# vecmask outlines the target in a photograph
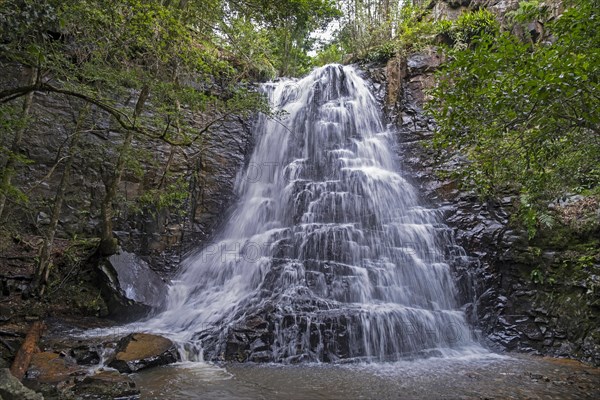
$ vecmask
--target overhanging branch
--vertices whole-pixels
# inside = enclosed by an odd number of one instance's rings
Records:
[[[124,112],[111,105],[106,101],[99,99],[93,97],[77,91],[64,89],[42,82],[32,85],[24,86],[16,88],[0,91],[0,104],[4,104],[33,92],[42,92],[55,93],[77,98],[94,105],[111,115],[115,120],[123,129],[135,132],[154,139],[161,140],[175,146],[188,146],[195,142],[201,135],[205,133],[216,124],[235,113],[232,111],[221,115],[208,123],[191,139],[178,141],[172,139],[168,137],[167,133],[170,123],[163,133],[154,134],[136,125],[134,121]]]

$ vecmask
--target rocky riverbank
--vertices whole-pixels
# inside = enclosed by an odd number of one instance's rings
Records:
[[[16,378],[8,380],[5,386],[0,386],[0,394],[3,399],[42,398],[39,394],[43,395],[45,399],[139,399],[140,390],[129,374],[150,368],[170,364],[181,360],[177,348],[172,341],[161,336],[143,333],[125,334],[121,327],[103,328],[100,334],[96,336],[81,335],[83,327],[89,329],[91,325],[68,326],[58,321],[51,321],[48,331],[39,342],[39,351],[34,353],[21,385]]]

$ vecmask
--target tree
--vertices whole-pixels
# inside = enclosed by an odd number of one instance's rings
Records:
[[[407,11],[416,9],[400,1],[388,0],[355,0],[351,1],[340,1],[340,6],[344,11],[344,17],[337,37],[347,54],[351,54],[357,59],[363,59],[372,49],[390,43],[398,33],[399,24],[406,18]],[[403,9],[403,15],[400,14]]]
[[[21,112],[18,120],[21,123],[14,123],[10,128],[14,130],[14,134],[11,147],[7,151],[6,157],[1,169],[0,194],[0,222],[2,219],[9,191],[13,190],[11,183],[13,174],[19,157],[19,152],[23,136],[27,127],[27,120],[30,114],[33,97],[33,92],[30,92],[24,96]],[[38,69],[34,67],[30,69],[28,85],[32,85],[38,80]]]
[[[256,111],[270,112],[263,96],[241,82],[257,77],[261,79],[273,77],[275,71],[286,74],[303,74],[310,63],[306,54],[311,45],[310,32],[340,15],[331,0],[288,0],[275,3],[263,0],[143,0],[5,0],[0,3],[0,64],[20,66],[30,72],[30,78],[24,82],[0,81],[0,112],[9,118],[1,124],[3,138],[9,138],[10,146],[2,147],[3,160],[2,183],[0,190],[0,217],[5,208],[6,199],[18,192],[12,185],[13,172],[24,158],[19,154],[29,119],[35,117],[36,93],[75,100],[80,117],[69,144],[63,167],[63,174],[50,208],[50,224],[43,233],[45,237],[34,285],[42,292],[50,270],[52,249],[74,155],[86,131],[83,127],[86,113],[108,119],[110,133],[121,135],[118,143],[96,167],[101,170],[105,190],[101,205],[98,254],[105,256],[114,253],[118,246],[112,232],[120,184],[128,169],[135,141],[140,139],[165,142],[173,146],[161,179],[149,190],[157,204],[165,204],[161,199],[170,186],[168,182],[170,164],[177,153],[176,147],[194,143],[206,132],[228,118],[246,116]]]
[[[333,0],[287,0],[275,2],[264,0],[250,0],[246,1],[229,1],[233,9],[242,13],[257,23],[266,27],[268,36],[273,45],[273,63],[279,76],[298,76],[307,72],[311,65],[307,52],[313,48],[314,40],[309,35],[316,29],[325,27],[331,21],[342,16]]]
[[[77,116],[74,129],[69,141],[64,168],[53,202],[49,225],[43,241],[35,276],[34,278],[33,287],[39,290],[41,296],[45,290],[45,285],[48,280],[51,264],[51,256],[53,248],[54,240],[56,234],[67,187],[70,182],[70,177],[73,164],[78,148],[85,120],[89,113],[90,106],[87,103]]]

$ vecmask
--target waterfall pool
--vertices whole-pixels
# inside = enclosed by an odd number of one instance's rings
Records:
[[[600,369],[583,366],[579,362],[520,355],[503,356],[489,353],[485,355],[477,355],[443,359],[437,358],[389,363],[332,365],[320,364],[281,365],[273,364],[224,364],[219,366],[205,363],[182,363],[141,372],[132,376],[141,390],[142,399],[249,399],[321,399],[326,400],[381,399],[600,399]]]

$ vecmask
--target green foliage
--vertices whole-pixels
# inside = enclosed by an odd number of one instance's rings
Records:
[[[596,257],[593,255],[582,255],[577,258],[577,265],[581,268],[589,268],[593,266],[596,261]]]
[[[221,112],[231,113],[222,97],[236,97],[248,91],[240,90],[234,66],[220,56],[218,33],[212,29],[197,29],[198,24],[211,25],[222,19],[222,2],[212,1],[200,5],[194,2],[176,2],[125,0],[116,2],[105,0],[78,0],[33,2],[22,0],[6,0],[0,4],[2,32],[15,32],[0,46],[0,57],[7,60],[38,67],[44,76],[50,76],[61,90],[70,92],[101,105],[115,116],[124,128],[143,130],[148,135],[173,142],[189,142],[194,130],[186,121],[183,111],[203,111],[218,106]],[[144,87],[150,91],[149,105],[154,112],[138,115],[135,110],[136,102],[130,98]],[[262,102],[244,103],[253,109]],[[190,78],[195,82],[193,87],[189,84]]]
[[[68,266],[73,266],[73,264],[80,264],[88,259],[93,253],[99,241],[95,238],[89,238],[79,237],[75,234],[70,240],[67,246],[62,253],[64,260],[63,262]]]
[[[274,50],[267,30],[258,28],[251,19],[243,17],[230,18],[230,20],[223,24],[222,30],[227,35],[227,40],[222,47],[228,51],[233,62],[236,66],[237,73],[240,79],[268,80],[276,77],[277,71],[274,65]]]
[[[598,96],[600,81],[600,30],[597,23],[599,16],[593,0],[581,0],[574,6],[566,10],[562,17],[547,26],[555,39],[553,43],[525,43],[511,33],[503,32],[494,34],[488,30],[489,25],[477,23],[474,29],[469,29],[472,43],[467,50],[460,46],[449,52],[451,60],[438,74],[438,86],[432,93],[434,99],[428,107],[440,126],[434,138],[436,148],[448,155],[461,154],[468,158],[459,170],[461,181],[467,187],[475,189],[483,197],[494,197],[508,191],[521,193],[521,218],[532,236],[543,221],[550,222],[544,215],[548,203],[567,192],[598,193],[600,156],[600,100]]]
[[[242,3],[230,2],[229,6],[247,17],[246,23],[252,22],[255,32],[247,36],[251,38],[260,38],[260,42],[255,42],[248,48],[256,48],[257,43],[262,46],[262,53],[266,55],[271,65],[280,76],[298,76],[307,73],[312,66],[308,53],[313,47],[315,41],[310,35],[316,29],[323,28],[330,22],[342,15],[332,0],[286,0],[274,2],[265,0],[250,0]],[[228,24],[233,26],[234,20]],[[270,68],[266,68],[269,73]]]
[[[22,154],[14,152],[11,149],[15,132],[20,129],[25,129],[30,121],[26,118],[23,118],[21,108],[13,104],[0,105],[0,162],[2,166],[0,169],[0,193],[14,203],[25,204],[28,202],[28,197],[20,188],[7,181],[6,176],[12,176],[14,173],[15,166],[27,165],[32,162]],[[12,166],[6,162],[10,159],[12,162]]]
[[[555,221],[553,217],[543,210],[540,210],[532,201],[532,197],[527,193],[522,193],[520,197],[520,202],[517,215],[516,215],[518,219],[524,226],[527,231],[530,240],[535,237],[540,227],[545,228],[551,228],[555,225]]]
[[[386,42],[382,44],[369,49],[361,58],[362,59],[368,62],[384,62],[388,60],[394,56],[397,51],[396,44],[393,42]]]
[[[370,52],[373,58],[378,58],[380,52],[383,56],[384,50],[379,51],[376,48],[390,41],[394,37],[393,32],[397,29],[398,17],[400,11],[398,2],[387,2],[375,0],[360,0],[356,1],[339,1],[340,7],[344,14],[341,23],[340,28],[336,35],[336,40],[339,44],[346,54],[352,55],[353,59],[365,59]]]
[[[472,12],[464,12],[453,22],[442,20],[437,23],[437,32],[447,38],[454,47],[461,48],[467,47],[477,38],[484,36],[489,36],[497,34],[499,30],[499,24],[496,20],[494,15],[487,9],[480,9]]]
[[[10,55],[10,60],[15,59],[24,64],[35,65],[45,57],[43,45],[51,40],[49,33],[55,31],[58,24],[58,16],[55,3],[47,1],[40,2],[29,0],[6,0],[0,3],[0,32],[2,32],[2,41],[0,41],[0,55]]]
[[[14,104],[10,103],[8,104],[0,105],[0,160],[4,160],[10,157],[17,158],[17,163],[26,163],[28,160],[19,154],[14,154],[11,150],[11,144],[13,140],[13,136],[15,131],[26,128],[29,122],[26,118],[23,118],[21,108]]]
[[[311,63],[316,67],[317,67],[332,63],[343,63],[344,52],[337,43],[332,43],[327,46],[316,54]]]
[[[181,177],[169,184],[164,188],[151,189],[145,192],[136,202],[134,209],[134,211],[141,212],[147,211],[152,214],[159,210],[169,209],[173,214],[173,215],[184,216],[186,211],[185,204],[189,196],[188,183]]]
[[[546,272],[546,273],[540,269],[538,268],[537,268],[531,271],[530,277],[533,282],[539,284],[544,285],[544,284],[548,285],[552,285],[556,284],[556,278]]]
[[[397,53],[404,53],[412,49],[416,49],[432,41],[436,29],[435,24],[425,17],[427,11],[420,7],[406,3],[399,8],[389,3],[371,2],[358,2],[348,10],[346,18],[337,36],[337,40],[346,53],[352,55],[354,59],[370,61],[384,61],[392,57]]]
[[[527,0],[519,2],[518,9],[506,12],[506,18],[513,23],[527,23],[535,20],[544,21],[549,17],[550,11],[548,6],[542,0]]]
[[[530,276],[531,280],[535,283],[542,284],[544,283],[544,275],[542,271],[539,269],[537,268],[532,270]]]
[[[440,21],[432,21],[427,15],[428,11],[416,6],[406,5],[402,9],[400,14],[398,27],[396,36],[393,42],[399,54],[406,55],[413,51],[417,51],[433,43],[435,38],[439,32],[440,28]]]
[[[404,56],[410,53],[438,43],[440,39],[457,47],[465,48],[477,37],[487,34],[494,34],[498,32],[499,26],[493,14],[486,9],[462,13],[455,21],[451,21],[443,19],[435,21],[429,14],[430,10],[422,6],[416,6],[407,1],[397,12],[390,15],[383,21],[369,18],[360,19],[361,13],[353,20],[342,27],[338,39],[347,54],[352,54],[357,59],[368,61],[384,61],[398,54]]]
[[[131,143],[137,142],[139,136],[178,145],[188,145],[200,140],[202,135],[228,118],[246,116],[258,111],[269,111],[265,97],[248,88],[242,81],[253,75],[273,76],[274,67],[270,65],[271,47],[268,38],[274,29],[267,29],[263,18],[247,23],[256,15],[243,7],[236,15],[229,1],[213,0],[199,2],[152,0],[5,0],[0,2],[0,62],[25,71],[38,71],[29,82],[0,82],[0,106],[3,114],[2,131],[3,143],[16,143],[21,134],[19,113],[9,113],[16,104],[34,92],[44,92],[50,95],[77,101],[77,107],[93,105],[93,115],[104,121],[109,117],[111,126],[100,129],[123,135],[115,149],[107,150],[108,159],[95,154],[88,160],[94,170],[100,172],[105,186],[105,195],[102,205],[102,249],[113,249],[112,224],[120,182],[123,176],[142,174],[141,151],[131,151]],[[5,195],[17,200],[20,192],[10,185],[15,156],[3,146],[2,151],[10,161],[9,168],[3,168],[2,209]],[[177,208],[176,200],[162,194],[157,197],[158,206],[170,204]],[[235,17],[231,26],[224,21],[226,12]],[[251,0],[252,5],[266,7],[263,1]],[[22,107],[21,115],[29,114],[29,108]],[[277,15],[268,22],[279,24]],[[229,26],[230,40],[223,34]],[[35,102],[30,115],[36,115]],[[303,2],[315,5],[317,0]],[[257,28],[262,23],[265,30]]]

